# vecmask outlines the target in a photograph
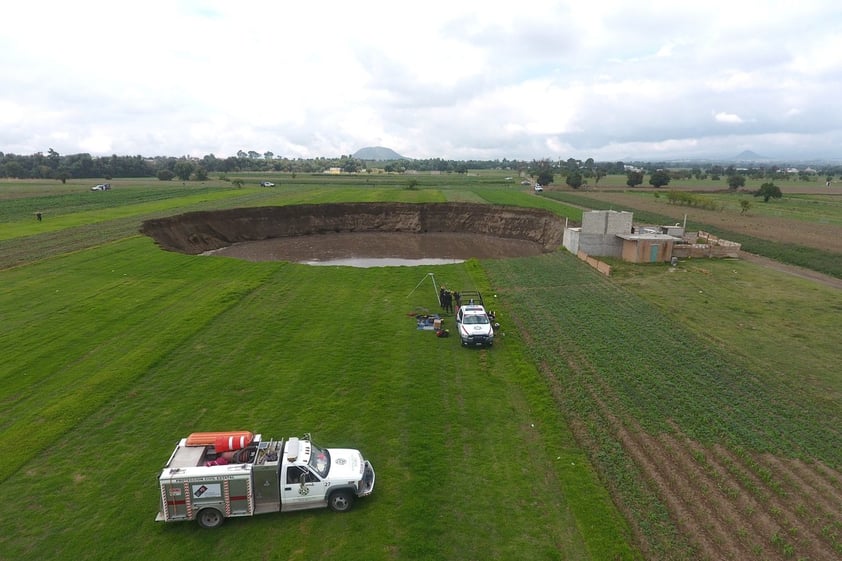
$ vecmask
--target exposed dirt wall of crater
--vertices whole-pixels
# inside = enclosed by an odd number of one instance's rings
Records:
[[[556,250],[562,243],[564,224],[559,217],[547,211],[517,207],[464,203],[335,203],[337,204],[297,205],[244,208],[228,210],[193,212],[165,218],[143,221],[140,232],[154,239],[162,249],[190,254],[198,254],[243,242],[335,232],[347,232],[472,233],[530,241],[540,244],[547,252]]]

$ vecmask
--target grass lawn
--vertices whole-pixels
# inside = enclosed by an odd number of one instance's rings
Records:
[[[72,237],[78,245],[1,271],[2,344],[6,350],[0,373],[2,407],[0,445],[12,452],[0,469],[1,559],[200,559],[249,553],[268,559],[323,559],[329,556],[358,559],[638,559],[630,531],[551,398],[517,331],[510,332],[491,350],[464,350],[455,336],[444,340],[417,329],[410,313],[436,304],[432,285],[413,289],[429,270],[446,285],[491,291],[482,263],[416,268],[361,269],[247,262],[221,257],[194,257],[161,251],[149,240],[121,227],[124,213],[152,216],[168,204],[174,209],[255,202],[254,193],[246,188],[199,201],[188,190],[180,197],[68,213],[63,233],[86,231],[84,221],[100,211],[111,218],[100,225],[116,238],[92,245],[82,236]],[[155,479],[177,440],[191,432],[242,428],[278,438],[310,431],[323,446],[360,448],[378,472],[377,489],[345,516],[324,510],[229,520],[219,531],[207,532],[190,523],[164,525],[153,521],[159,505]],[[317,188],[260,192],[260,203],[360,200],[443,200],[442,191],[381,188],[370,190]],[[27,224],[11,224],[7,250],[27,245]]]

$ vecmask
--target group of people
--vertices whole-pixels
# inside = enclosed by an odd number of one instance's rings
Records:
[[[457,291],[451,291],[442,286],[439,291],[439,300],[441,308],[444,312],[453,313],[454,309],[453,305],[455,301],[457,309],[461,304],[461,294]]]

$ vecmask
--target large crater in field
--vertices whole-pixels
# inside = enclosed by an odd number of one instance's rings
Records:
[[[545,210],[493,205],[462,203],[338,203],[330,204],[260,207],[215,211],[193,212],[165,218],[144,221],[140,230],[164,249],[190,254],[215,253],[252,260],[322,261],[349,258],[457,259],[478,258],[495,258],[532,255],[556,250],[562,244],[563,224],[559,217]]]

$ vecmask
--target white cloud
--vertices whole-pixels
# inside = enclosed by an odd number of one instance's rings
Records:
[[[421,6],[398,5],[381,0],[282,3],[258,0],[243,6],[220,0],[151,0],[136,4],[102,0],[44,1],[7,5],[0,34],[0,151],[26,153],[55,148],[61,153],[230,155],[241,149],[291,156],[334,156],[377,143],[417,157],[596,157],[601,154],[624,158],[674,153],[731,155],[748,142],[757,153],[800,147],[828,153],[827,136],[842,131],[842,114],[834,108],[842,83],[842,15],[823,0],[804,0],[770,9],[766,0],[712,1],[696,5],[657,0],[643,4],[612,0],[573,1],[523,0],[516,5],[500,0],[430,1]],[[788,142],[786,134],[798,135],[798,144]]]
[[[714,113],[714,118],[716,122],[730,124],[738,124],[743,123],[743,119],[738,115],[731,113],[722,112]]]

